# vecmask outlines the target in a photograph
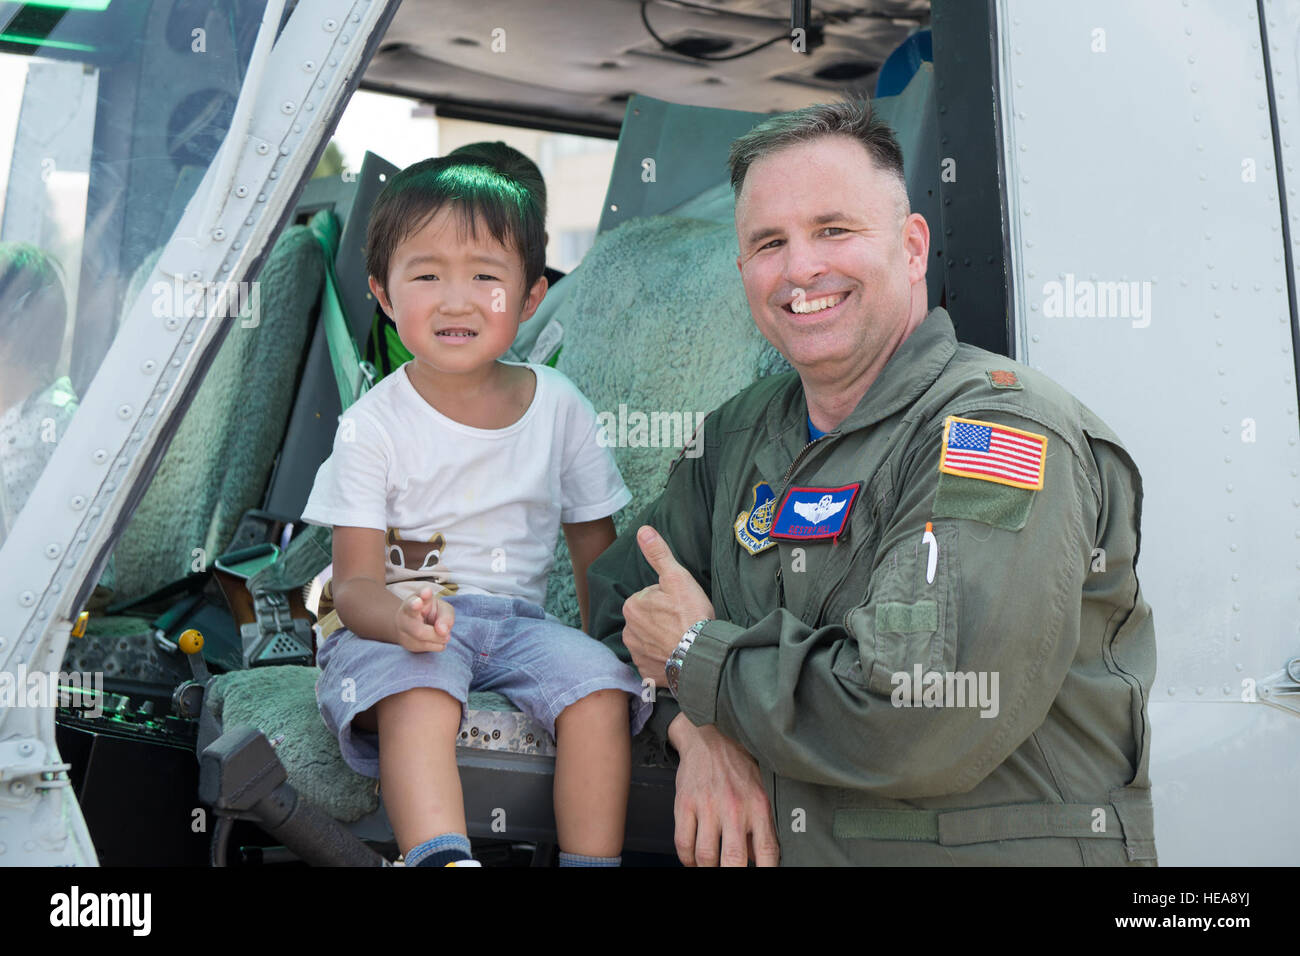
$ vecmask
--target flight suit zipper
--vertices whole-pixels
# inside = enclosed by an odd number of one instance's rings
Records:
[[[801,449],[785,472],[781,480],[781,491],[778,500],[788,491],[788,484],[794,471],[809,450],[815,445],[833,434],[828,432],[809,442]],[[776,571],[776,582],[778,590],[779,607],[786,607],[784,593],[782,568],[779,560]],[[838,535],[834,542],[838,544]]]
[[[796,456],[782,478],[782,495],[787,490],[786,486],[793,472],[808,450],[826,437],[830,437],[831,433],[827,433],[807,443]]]

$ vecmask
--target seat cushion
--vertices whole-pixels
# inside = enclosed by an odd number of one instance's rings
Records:
[[[260,505],[292,408],[297,370],[301,363],[324,276],[324,259],[317,240],[306,227],[290,227],[278,238],[257,280],[260,313],[256,318],[229,318],[229,331],[168,447],[153,480],[116,545],[113,557],[115,602],[143,597],[162,585],[197,570],[196,557],[208,566],[228,545],[244,512]]]
[[[259,728],[271,741],[283,736],[276,753],[288,772],[289,783],[307,800],[341,822],[354,822],[379,808],[377,781],[353,771],[343,760],[338,743],[323,722],[316,704],[315,684],[320,672],[315,666],[271,666],[233,672],[215,677],[209,685],[204,705],[224,728],[245,724]],[[530,756],[554,757],[556,744],[547,732],[524,715],[499,694],[472,692],[457,743],[458,748]],[[633,743],[634,766],[672,766],[673,760],[645,731]]]

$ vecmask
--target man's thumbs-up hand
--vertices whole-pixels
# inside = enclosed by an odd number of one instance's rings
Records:
[[[641,676],[663,685],[665,664],[687,630],[698,621],[716,617],[711,602],[690,572],[677,562],[666,541],[650,526],[642,526],[637,533],[637,541],[644,557],[659,578],[659,583],[645,588],[628,598],[623,605],[624,624],[623,639]]]

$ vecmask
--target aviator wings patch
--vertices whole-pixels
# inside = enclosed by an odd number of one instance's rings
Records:
[[[835,501],[830,494],[824,494],[817,502],[807,502],[793,501],[792,506],[795,513],[804,518],[813,524],[819,524],[831,516],[836,514],[845,507],[847,500]]]

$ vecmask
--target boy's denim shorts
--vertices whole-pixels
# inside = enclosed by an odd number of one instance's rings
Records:
[[[317,703],[327,728],[338,738],[344,760],[356,771],[372,778],[379,778],[378,735],[351,725],[354,718],[385,698],[418,687],[442,689],[460,702],[465,716],[469,690],[499,692],[554,737],[556,717],[571,704],[601,689],[618,689],[629,693],[629,734],[636,735],[649,717],[654,704],[642,699],[642,686],[634,671],[602,643],[546,614],[541,607],[522,599],[470,594],[446,597],[456,612],[447,648],[439,652],[412,652],[396,644],[361,638],[346,628],[335,630],[319,649],[317,659],[322,672],[316,684]]]

